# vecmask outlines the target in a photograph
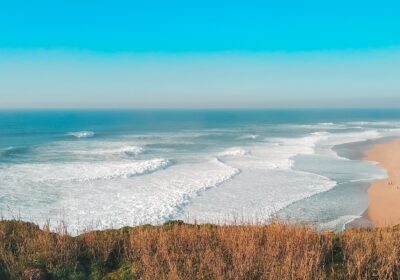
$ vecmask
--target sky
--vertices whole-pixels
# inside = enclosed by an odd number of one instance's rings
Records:
[[[0,108],[210,108],[363,107],[400,108],[400,1],[395,1],[214,1],[121,1],[76,1],[25,1],[15,0],[0,2]]]

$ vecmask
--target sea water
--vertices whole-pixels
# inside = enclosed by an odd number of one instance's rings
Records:
[[[268,222],[273,216],[313,224],[318,228],[340,230],[345,224],[361,215],[368,206],[367,191],[371,180],[386,177],[385,172],[372,163],[338,152],[343,144],[352,143],[350,151],[362,146],[362,142],[400,136],[400,112],[395,110],[194,110],[48,111],[0,111],[0,214],[5,218],[16,218],[43,224],[64,221],[73,233],[88,229],[97,229],[148,224],[160,224],[172,219],[180,219],[190,222],[209,223]]]

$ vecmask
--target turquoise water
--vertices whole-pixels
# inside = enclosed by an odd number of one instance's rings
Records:
[[[300,221],[310,222],[321,228],[341,229],[343,225],[360,215],[367,207],[367,190],[370,180],[385,176],[384,172],[371,163],[339,156],[332,148],[338,145],[400,135],[400,112],[395,110],[216,110],[210,111],[158,110],[132,111],[0,111],[0,213],[5,218],[17,217],[42,224],[64,220],[73,232],[88,228],[105,228],[144,224],[159,224],[171,219],[183,219],[188,221],[230,223],[235,222],[265,222],[277,215]]]

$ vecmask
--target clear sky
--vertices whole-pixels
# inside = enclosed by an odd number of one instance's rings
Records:
[[[24,1],[14,0],[0,2],[0,108],[62,108],[134,107],[139,108],[159,107],[176,108],[265,107],[400,107],[400,1],[207,1],[76,1]]]

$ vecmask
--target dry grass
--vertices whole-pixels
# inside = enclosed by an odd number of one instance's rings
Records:
[[[342,237],[344,261],[347,273],[355,279],[400,279],[400,231],[398,228],[386,229],[364,230],[357,230],[344,233]]]
[[[23,279],[40,270],[42,279],[131,279],[399,279],[400,245],[400,229],[351,230],[339,235],[328,232],[321,233],[308,226],[287,224],[276,222],[266,226],[256,225],[228,226],[202,225],[190,225],[174,222],[157,227],[147,226],[114,230],[89,232],[77,237],[71,237],[62,230],[58,234],[52,233],[45,229],[41,230],[35,225],[18,221],[2,221],[0,225],[0,279]]]

